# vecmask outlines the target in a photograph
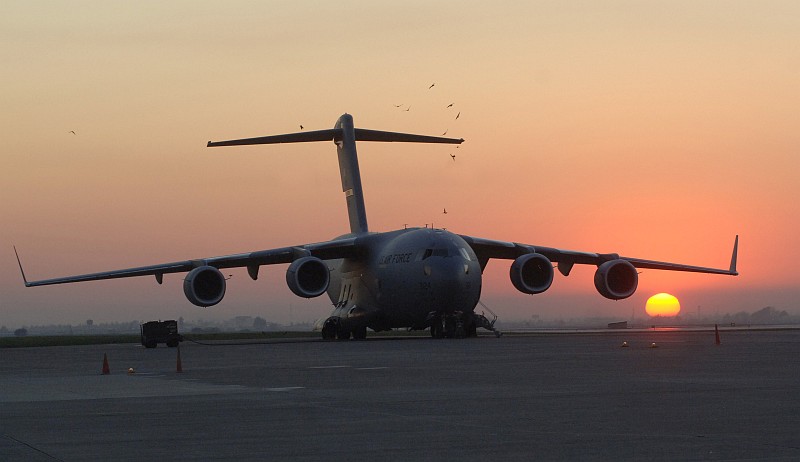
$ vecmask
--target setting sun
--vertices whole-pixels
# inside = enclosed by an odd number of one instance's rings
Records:
[[[680,311],[680,304],[677,298],[667,293],[660,293],[650,297],[647,301],[645,309],[648,315],[652,317],[660,316],[665,317],[676,316]]]

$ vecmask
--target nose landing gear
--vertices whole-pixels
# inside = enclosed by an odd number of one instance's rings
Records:
[[[496,337],[503,335],[493,327],[497,318],[495,314],[494,320],[490,321],[482,314],[478,314],[471,312],[456,311],[451,313],[435,312],[428,313],[428,322],[430,326],[430,330],[432,338],[456,338],[477,337],[477,327],[481,327],[487,330],[494,332]]]

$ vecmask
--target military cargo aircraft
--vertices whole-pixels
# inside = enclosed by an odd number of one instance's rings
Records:
[[[226,280],[220,269],[244,267],[253,280],[257,279],[260,266],[287,263],[286,283],[296,296],[311,298],[327,293],[333,305],[333,312],[323,323],[321,332],[324,339],[365,339],[368,328],[378,332],[395,328],[429,329],[433,338],[476,336],[478,327],[494,331],[494,323],[475,311],[481,295],[483,271],[490,259],[511,259],[510,278],[515,289],[527,294],[539,294],[549,289],[554,278],[554,262],[561,274],[567,277],[575,264],[596,265],[594,284],[601,296],[615,300],[631,297],[638,285],[638,268],[731,275],[736,276],[738,235],[735,240],[729,269],[719,269],[625,257],[616,254],[583,252],[462,235],[444,229],[410,228],[378,233],[369,231],[356,150],[356,141],[460,144],[465,140],[355,128],[352,115],[343,114],[331,129],[208,143],[208,147],[305,142],[332,141],[336,144],[342,184],[349,216],[350,232],[328,241],[229,255],[36,281],[28,281],[17,256],[24,283],[27,287],[139,276],[154,276],[160,285],[167,273],[186,273],[183,284],[184,294],[190,302],[203,308],[221,303],[226,291]]]

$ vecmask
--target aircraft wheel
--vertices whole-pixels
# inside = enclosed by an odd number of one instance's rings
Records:
[[[459,322],[456,327],[454,333],[454,337],[460,339],[467,337],[466,336],[466,331],[463,324]]]
[[[351,335],[351,331],[343,329],[339,329],[336,334],[336,338],[339,340],[349,340]]]
[[[322,329],[322,338],[325,340],[334,340],[336,337],[336,327],[334,323],[330,322],[326,322]]]
[[[344,339],[342,338],[346,335],[349,340],[350,331],[343,330],[341,323],[341,319],[337,317],[332,316],[326,320],[323,326],[322,331],[322,336],[324,340]]]
[[[430,329],[431,337],[437,339],[443,338],[442,337],[442,327],[441,322],[438,318],[431,324]]]
[[[448,316],[445,320],[444,327],[443,336],[446,338],[455,338],[456,336],[457,326],[455,321],[452,316]]]
[[[357,340],[365,340],[367,336],[367,328],[368,327],[364,326],[362,327],[358,327],[353,330],[353,338]]]

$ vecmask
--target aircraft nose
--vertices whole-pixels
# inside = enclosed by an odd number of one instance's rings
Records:
[[[468,310],[473,308],[476,297],[476,293],[479,289],[480,285],[480,273],[472,271],[467,261],[459,258],[439,258],[426,265],[426,273],[430,282],[433,298],[438,306],[445,311],[462,310]]]

